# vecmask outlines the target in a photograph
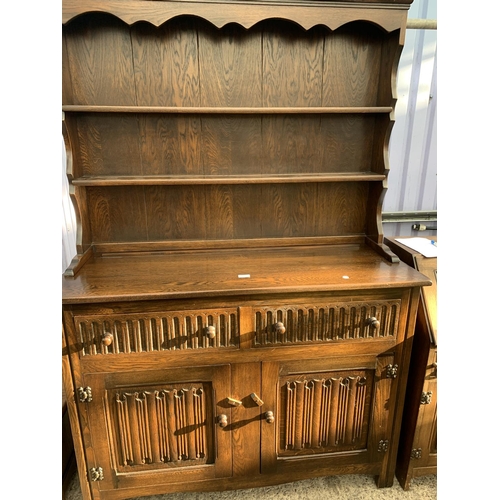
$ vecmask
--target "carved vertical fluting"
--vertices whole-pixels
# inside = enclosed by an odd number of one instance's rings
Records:
[[[147,397],[149,393],[143,392],[134,393],[135,404],[136,402],[137,421],[139,438],[140,452],[140,459],[141,463],[152,463],[152,456],[151,437],[150,426],[148,410]]]
[[[335,444],[342,444],[345,440],[346,428],[347,424],[346,419],[347,408],[348,392],[348,380],[349,379],[345,378],[340,381],[339,390],[339,396],[337,412],[337,420],[336,437]]]
[[[130,327],[130,321],[123,321],[122,324],[122,331],[124,335],[124,341],[125,353],[128,353],[127,354],[132,352],[132,346],[130,340],[131,336]]]
[[[321,398],[320,419],[319,442],[319,447],[326,446],[328,442],[328,434],[330,415],[330,407],[332,398],[331,395],[331,389],[332,385],[330,380],[323,380],[321,386]]]
[[[365,418],[365,407],[367,395],[366,378],[358,376],[348,377],[287,381],[284,390],[284,415],[283,450],[301,450],[305,448],[315,448],[350,447],[354,444],[359,443],[363,433],[363,426]]]
[[[130,432],[130,425],[128,413],[127,396],[124,394],[116,394],[116,401],[119,435],[119,442],[122,460],[121,461],[122,465],[125,466],[131,464],[133,460],[132,457],[132,448]]]
[[[168,421],[168,417],[169,411],[166,391],[155,391],[155,409],[156,413],[158,434],[159,454],[159,462],[169,462],[171,459],[169,442]]]
[[[201,386],[193,385],[188,388],[176,389],[178,388],[116,393],[116,411],[117,443],[120,463],[124,466],[197,460],[206,458],[207,435],[206,430],[206,409],[205,394]]]
[[[311,426],[310,443],[312,447],[317,448],[321,446],[322,411],[321,412],[322,405],[324,380],[313,380],[309,383],[312,385],[311,420]]]
[[[312,419],[313,399],[314,391],[313,393],[314,382],[309,381],[309,382],[304,383],[304,394],[303,417],[303,427],[301,447],[302,448],[306,445],[311,443],[312,433]]]
[[[347,404],[346,419],[346,431],[345,436],[344,443],[352,443],[354,440],[354,416],[356,400],[355,394],[354,379],[353,377],[349,377],[345,379],[348,381]]]
[[[175,434],[177,426],[176,422],[175,403],[175,399],[173,391],[166,391],[167,398],[168,404],[168,412],[166,418],[168,434],[168,442],[170,443],[170,447],[171,453],[170,460],[174,461],[178,460],[179,452],[177,442],[177,438]]]
[[[176,425],[177,447],[178,453],[177,460],[188,459],[187,441],[185,432],[179,432],[179,429],[185,429],[186,425],[186,414],[184,392],[174,389],[173,392],[174,396],[174,400],[176,421]]]
[[[304,382],[298,380],[295,384],[295,389],[296,393],[295,398],[295,408],[291,411],[295,411],[294,427],[293,449],[301,449],[303,446],[303,431],[304,409],[304,393],[305,395],[304,386]]]
[[[330,388],[329,395],[330,399],[328,421],[328,437],[324,440],[328,442],[328,446],[333,446],[337,444],[337,432],[338,428],[337,423],[337,418],[339,401],[340,389],[340,384],[341,380],[337,378],[330,378],[329,381]]]
[[[296,426],[295,422],[296,418],[296,394],[297,394],[295,382],[287,382],[286,389],[286,412],[285,416],[286,420],[286,429],[285,434],[286,438],[285,449],[293,449],[294,445],[294,433]]]

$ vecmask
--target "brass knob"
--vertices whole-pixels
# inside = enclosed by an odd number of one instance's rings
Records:
[[[210,325],[210,326],[205,327],[204,332],[207,337],[211,339],[215,338],[216,334],[216,329],[214,326]]]
[[[228,424],[228,419],[227,415],[223,414],[222,414],[218,416],[217,421],[218,425],[222,428],[225,428]]]
[[[380,327],[380,323],[377,319],[376,317],[369,317],[367,320],[367,324],[371,327],[377,329]]]
[[[114,339],[112,334],[110,333],[105,333],[102,337],[101,341],[103,345],[107,346],[111,345]]]
[[[266,412],[265,412],[264,416],[266,420],[266,422],[270,424],[274,422],[274,415],[272,411],[268,411]]]
[[[282,322],[278,322],[273,325],[274,330],[280,335],[283,335],[286,331],[286,329],[283,323]]]

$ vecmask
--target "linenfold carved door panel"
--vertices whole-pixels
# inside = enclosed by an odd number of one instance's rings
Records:
[[[275,437],[271,435],[268,425],[262,427],[263,445],[268,459],[263,458],[263,469],[274,470],[279,461],[306,459],[323,456],[326,461],[336,454],[358,452],[371,462],[382,462],[387,446],[391,404],[389,404],[395,372],[391,371],[394,366],[394,356],[390,354],[356,359],[352,367],[338,368],[338,360],[305,360],[283,363],[263,363],[265,374],[275,377],[275,386],[265,396],[269,401],[275,393],[276,420],[278,424]],[[270,458],[274,447],[274,460]],[[352,455],[355,462],[357,455]]]
[[[373,381],[373,371],[357,370],[314,374],[292,375],[280,378],[280,440],[278,450],[279,456],[293,456],[321,452],[343,451],[367,448],[367,432]]]
[[[221,418],[230,419],[230,414],[216,403],[229,394],[230,380],[229,364],[185,370],[166,369],[162,371],[94,374],[84,376],[85,384],[92,389],[92,401],[85,405],[90,426],[92,443],[99,444],[94,448],[95,460],[95,469],[103,471],[95,485],[101,490],[139,486],[145,478],[158,484],[230,476],[232,467],[230,433],[218,424]]]

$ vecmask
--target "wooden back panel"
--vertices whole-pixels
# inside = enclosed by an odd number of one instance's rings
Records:
[[[362,179],[346,182],[335,174],[387,174],[387,145],[392,122],[387,112],[344,111],[340,113],[235,112],[234,108],[306,108],[329,107],[388,108],[394,104],[393,80],[400,47],[399,29],[389,33],[371,22],[353,21],[333,30],[320,25],[307,30],[292,22],[280,19],[263,20],[249,29],[234,23],[219,28],[196,16],[180,16],[157,27],[143,21],[130,25],[106,13],[90,13],[77,17],[64,26],[63,57],[63,104],[81,106],[128,106],[123,112],[66,111],[65,124],[73,162],[67,174],[74,183],[95,179],[84,187],[76,188],[77,215],[83,231],[82,242],[115,243],[179,240],[336,237],[369,235],[375,241],[381,241],[381,199],[386,185]],[[158,107],[203,108],[201,113],[158,112]],[[289,182],[271,183],[254,180],[268,176],[292,176]],[[299,180],[302,176],[329,175],[329,181]],[[144,178],[151,184],[159,177],[172,181],[144,186]],[[221,186],[217,176],[233,179]],[[119,179],[124,176],[130,180],[126,186]],[[230,109],[222,114],[216,108]]]

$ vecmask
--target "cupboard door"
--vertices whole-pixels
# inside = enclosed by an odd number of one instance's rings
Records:
[[[388,444],[392,404],[388,404],[394,387],[391,369],[394,365],[394,356],[385,354],[380,356],[368,356],[351,361],[343,359],[325,359],[294,361],[281,363],[263,363],[263,370],[269,380],[274,379],[274,384],[269,384],[265,398],[273,404],[275,427],[271,427],[264,418],[262,424],[263,472],[270,472],[280,468],[297,467],[320,457],[322,465],[346,465],[382,463]]]
[[[89,459],[89,476],[96,472],[96,481],[90,483],[101,491],[119,488],[131,488],[147,484],[159,484],[226,477],[232,475],[232,458],[230,434],[226,428],[230,423],[230,414],[219,403],[229,394],[230,382],[230,372],[229,365],[182,369],[167,369],[158,371],[91,374],[84,376],[84,383],[91,388],[92,401],[84,403],[90,434],[89,445],[93,448],[94,465]]]

